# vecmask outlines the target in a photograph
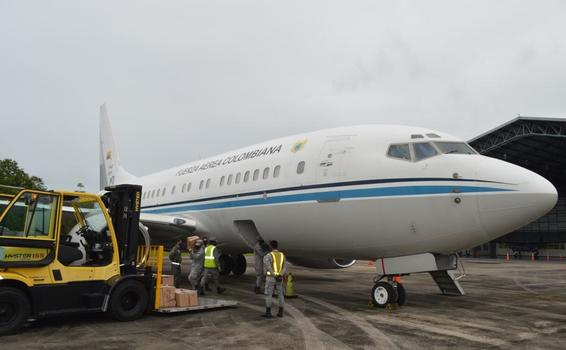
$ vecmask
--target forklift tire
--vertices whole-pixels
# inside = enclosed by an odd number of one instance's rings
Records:
[[[10,287],[2,287],[0,290],[0,335],[7,335],[15,333],[20,330],[24,323],[30,315],[30,303],[26,294],[19,289]]]
[[[148,304],[148,292],[141,282],[134,280],[126,280],[118,285],[112,293],[110,297],[109,310],[110,315],[115,319],[119,321],[130,321],[138,319],[143,316]]]

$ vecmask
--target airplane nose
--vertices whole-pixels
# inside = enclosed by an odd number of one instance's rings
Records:
[[[482,196],[478,199],[479,213],[480,219],[486,233],[491,239],[494,239],[528,224],[549,212],[557,204],[558,194],[556,188],[547,180],[543,177],[529,170],[507,163],[506,171],[512,172],[515,183],[509,182],[509,185],[502,185],[502,191]]]

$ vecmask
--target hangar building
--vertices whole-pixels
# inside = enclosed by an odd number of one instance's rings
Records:
[[[488,256],[492,257],[503,256],[508,252],[520,257],[529,256],[533,253],[541,258],[549,256],[555,259],[566,256],[566,119],[559,118],[543,118],[519,117],[481,135],[468,142],[481,154],[510,162],[531,170],[548,179],[557,188],[559,196],[558,202],[554,209],[542,218],[520,229],[489,243],[474,249],[473,254],[477,256]]]

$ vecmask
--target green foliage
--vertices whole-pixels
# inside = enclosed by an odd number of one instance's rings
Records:
[[[44,184],[42,179],[36,176],[29,176],[23,169],[19,167],[17,161],[10,159],[4,159],[0,161],[0,185],[19,187],[21,187],[29,189],[46,190],[46,186]],[[18,190],[0,187],[0,193],[14,193]]]

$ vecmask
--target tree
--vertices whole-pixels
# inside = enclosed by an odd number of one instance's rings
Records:
[[[42,179],[36,176],[31,176],[26,173],[23,169],[19,167],[17,161],[10,159],[4,159],[0,161],[0,185],[28,188],[29,189],[46,190],[46,186],[44,184]],[[4,187],[0,192],[7,192]],[[8,192],[14,192],[13,190]]]

